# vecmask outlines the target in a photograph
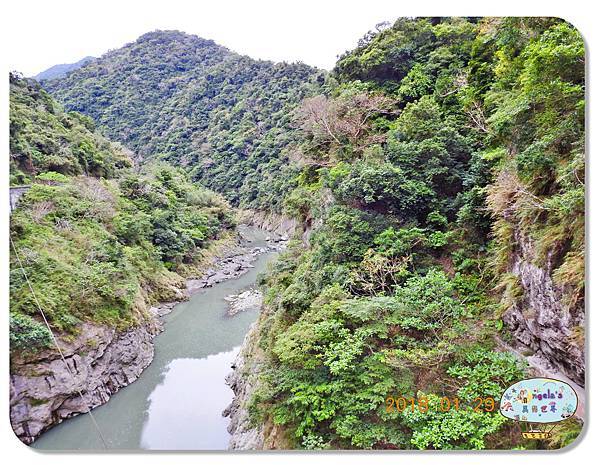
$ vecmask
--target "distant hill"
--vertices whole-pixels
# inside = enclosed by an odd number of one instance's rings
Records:
[[[61,64],[55,65],[39,73],[32,77],[38,81],[55,79],[63,77],[69,72],[80,68],[95,58],[91,56],[87,56],[74,63],[66,64]]]
[[[46,89],[68,109],[77,111],[92,117],[107,136],[122,143],[135,152],[141,160],[162,159],[172,164],[184,166],[205,186],[222,193],[233,203],[254,207],[272,207],[281,201],[286,183],[296,177],[282,172],[290,170],[286,150],[295,136],[290,124],[292,111],[302,99],[315,93],[324,79],[324,71],[299,63],[274,63],[240,55],[212,41],[177,31],[155,31],[143,35],[134,42],[112,51],[64,77],[43,82]]]

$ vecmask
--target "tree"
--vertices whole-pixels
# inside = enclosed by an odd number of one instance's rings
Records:
[[[376,134],[369,134],[372,119],[376,116],[393,114],[393,100],[383,94],[362,92],[351,88],[344,91],[339,97],[329,98],[324,95],[319,95],[304,100],[295,113],[295,119],[297,126],[303,130],[311,140],[309,152],[315,154],[310,160],[325,167],[329,165],[334,161],[329,158],[329,152],[349,146],[353,152],[359,152],[365,147],[384,140]]]

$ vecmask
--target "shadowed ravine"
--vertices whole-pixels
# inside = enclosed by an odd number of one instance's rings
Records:
[[[224,379],[250,325],[257,317],[256,309],[230,316],[226,314],[228,305],[224,297],[237,293],[254,284],[259,273],[264,270],[268,261],[274,257],[275,252],[268,252],[259,256],[252,269],[238,278],[223,282],[193,295],[189,301],[178,304],[171,313],[165,316],[165,331],[155,338],[155,358],[138,380],[115,394],[108,403],[92,410],[109,447],[116,449],[210,450],[227,449],[229,434],[226,429],[229,420],[222,417],[222,412],[232,400],[233,394]],[[81,415],[65,421],[45,433],[32,444],[34,448],[55,450],[74,449],[99,449],[103,447],[88,415]],[[256,230],[250,247],[265,246],[264,234]]]

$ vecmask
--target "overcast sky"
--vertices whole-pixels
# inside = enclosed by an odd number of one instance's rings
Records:
[[[504,0],[500,2],[483,2],[477,0],[305,0],[18,0],[0,2],[1,33],[4,37],[0,58],[9,69],[33,75],[55,64],[75,62],[87,55],[99,56],[109,50],[121,47],[146,32],[158,29],[176,29],[215,41],[235,51],[255,58],[304,62],[322,68],[331,69],[338,55],[355,46],[359,38],[378,23],[386,20],[391,22],[402,16],[498,15],[553,15],[568,18],[574,7],[572,3],[561,0],[541,0],[537,2],[524,2],[520,0]],[[579,15],[592,21],[592,17]]]
[[[118,48],[149,31],[159,29],[176,29],[213,40],[237,52],[257,58],[279,61],[300,61],[329,70],[336,62],[336,56],[354,47],[361,36],[381,21],[392,21],[409,13],[402,1],[386,1],[372,0],[336,2],[321,0],[262,1],[258,0],[237,1],[231,0],[167,0],[159,1],[105,0],[89,1],[49,0],[37,2],[30,0],[11,3],[11,13],[6,25],[11,43],[4,50],[10,68],[31,76],[55,64],[74,62],[88,55],[99,56],[111,49]]]

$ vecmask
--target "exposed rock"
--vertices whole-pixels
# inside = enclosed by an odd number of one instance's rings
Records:
[[[270,212],[255,210],[247,210],[241,213],[242,221],[249,225],[251,225],[270,232],[278,234],[280,236],[284,235],[288,237],[292,236],[298,227],[298,222],[294,219]]]
[[[544,358],[554,367],[581,386],[585,386],[585,369],[584,348],[573,339],[573,328],[584,326],[585,310],[582,305],[569,309],[561,299],[565,292],[562,287],[553,282],[551,274],[552,268],[549,259],[547,264],[541,267],[534,264],[534,244],[532,240],[520,234],[516,234],[515,240],[519,249],[512,266],[512,273],[518,277],[523,290],[523,297],[505,312],[503,319],[515,340],[527,346],[540,357]]]
[[[268,237],[269,246],[275,250],[283,250],[286,246],[291,237],[297,234],[304,244],[308,245],[310,237],[314,229],[322,224],[322,220],[314,221],[309,217],[302,225],[295,219],[278,214],[259,210],[245,210],[240,213],[242,221],[248,224],[273,233],[273,235]],[[327,190],[324,195],[322,207],[326,209],[333,203],[333,195]]]
[[[176,301],[158,304],[149,308],[146,316],[140,324],[126,331],[120,332],[113,328],[87,323],[82,324],[78,337],[70,342],[61,342],[61,348],[74,377],[69,372],[56,350],[47,350],[25,360],[12,360],[10,383],[10,419],[16,435],[24,442],[29,444],[44,431],[68,418],[87,411],[87,406],[93,408],[107,402],[112,394],[136,380],[153,359],[154,351],[152,338],[162,330],[161,317],[172,311],[178,301],[184,300],[197,291],[223,281],[237,278],[253,267],[252,263],[261,254],[273,249],[273,247],[243,247],[249,242],[241,236],[238,246],[230,247],[223,255],[214,258],[211,268],[200,278],[188,280],[186,290],[174,289],[172,293]],[[78,392],[83,393],[83,401]]]
[[[252,325],[232,366],[233,371],[227,376],[226,381],[234,393],[234,400],[224,411],[222,415],[231,419],[228,430],[231,435],[229,449],[236,450],[254,450],[282,448],[283,440],[280,436],[280,429],[267,424],[254,425],[249,418],[248,406],[251,398],[258,386],[262,362],[264,356],[258,344],[259,328],[261,319]],[[244,222],[274,232],[279,236],[271,235],[268,242],[270,249],[281,250],[287,246],[287,242],[299,229],[297,222],[278,215],[252,211],[245,211]],[[251,295],[242,293],[231,297],[233,302],[250,299]],[[304,233],[310,235],[310,228],[308,233],[305,227]]]
[[[90,324],[83,324],[79,335],[73,342],[60,344],[70,369],[71,374],[56,352],[45,351],[34,360],[22,365],[11,365],[10,388],[10,420],[16,435],[24,442],[29,444],[46,429],[68,418],[104,403],[118,390],[136,380],[153,359],[154,351],[152,339],[161,329],[160,321],[152,318],[142,324],[124,332],[118,332],[114,329]],[[78,391],[84,396],[82,400]]]
[[[175,306],[179,302],[166,302],[168,303],[163,303],[159,304],[156,306],[150,307],[149,311],[153,316],[157,317],[161,317],[171,312]]]
[[[225,297],[225,300],[230,303],[227,314],[232,316],[238,313],[252,309],[258,309],[262,306],[263,298],[262,292],[256,289],[252,289]]]
[[[552,366],[547,359],[538,353],[531,355],[531,351],[524,345],[518,344],[516,346],[510,346],[504,342],[501,338],[497,336],[496,341],[499,347],[503,349],[511,352],[520,359],[526,362],[529,368],[528,376],[533,377],[539,377],[555,379],[568,383],[576,392],[578,399],[578,404],[575,416],[581,420],[585,420],[585,406],[586,400],[585,389]]]
[[[234,392],[234,398],[232,402],[223,412],[223,417],[229,417],[231,421],[228,427],[228,431],[231,435],[228,449],[237,450],[258,450],[263,448],[264,436],[264,425],[252,425],[247,407],[255,389],[257,379],[260,372],[259,354],[256,345],[256,340],[258,336],[258,327],[255,322],[251,327],[245,338],[239,353],[233,364],[234,370],[226,377],[226,382]]]
[[[211,268],[199,279],[191,279],[187,281],[187,287],[188,293],[194,293],[201,289],[211,287],[216,284],[231,279],[235,279],[249,271],[253,267],[252,262],[256,260],[258,256],[268,251],[271,247],[255,247],[250,249],[240,246],[236,246],[230,250],[226,256],[220,257],[214,260]]]
[[[30,186],[17,186],[15,187],[10,187],[9,198],[9,205],[11,214],[16,209],[21,198],[30,188]]]

